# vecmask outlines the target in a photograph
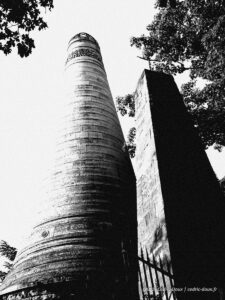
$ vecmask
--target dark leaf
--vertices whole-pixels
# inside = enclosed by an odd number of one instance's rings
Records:
[[[41,16],[41,7],[51,10],[53,7],[53,0],[33,0],[29,1],[19,0],[0,0],[0,40],[4,42],[0,48],[5,54],[9,54],[13,48],[17,46],[18,54],[22,57],[27,57],[31,52],[34,47],[34,41],[29,37],[29,33],[35,29],[42,30],[47,28],[47,24]]]
[[[0,255],[4,256],[10,260],[11,261],[13,261],[15,258],[17,252],[16,248],[9,245],[6,241],[2,240],[1,242],[0,240]]]

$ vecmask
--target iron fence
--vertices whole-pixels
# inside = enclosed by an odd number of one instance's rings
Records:
[[[177,300],[174,288],[174,277],[172,272],[172,268],[170,263],[165,256],[163,260],[157,256],[157,260],[153,254],[149,255],[147,250],[144,252],[141,248],[140,256],[138,256],[138,264],[139,286],[139,292],[140,300]]]

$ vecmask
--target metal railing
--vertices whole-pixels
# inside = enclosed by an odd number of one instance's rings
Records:
[[[177,300],[177,298],[174,289],[174,278],[171,265],[165,256],[163,260],[157,256],[157,260],[153,254],[149,255],[146,249],[145,252],[141,249],[140,254],[138,257],[138,263],[139,285],[139,292],[140,300]]]

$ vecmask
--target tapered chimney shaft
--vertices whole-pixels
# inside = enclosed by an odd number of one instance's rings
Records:
[[[94,299],[124,299],[128,296],[133,300],[136,296],[137,278],[133,275],[127,281],[126,267],[128,255],[133,269],[133,274],[136,274],[136,266],[133,258],[136,254],[137,230],[135,179],[130,160],[124,144],[124,139],[111,94],[106,75],[99,46],[93,37],[85,33],[79,33],[69,41],[68,54],[66,62],[66,71],[68,87],[65,102],[65,112],[64,120],[57,149],[57,160],[49,183],[51,188],[48,199],[42,209],[39,221],[32,232],[27,246],[18,253],[13,268],[4,281],[1,293],[5,295],[4,299],[24,293],[27,298],[32,293],[43,298],[52,295],[58,299],[85,299],[90,296]]]

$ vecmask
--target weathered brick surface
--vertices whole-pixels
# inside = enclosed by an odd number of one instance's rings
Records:
[[[84,290],[87,283],[87,276],[91,278],[88,283],[93,291],[97,289],[105,295],[104,299],[115,296],[115,299],[126,298],[125,291],[125,286],[122,282],[123,274],[122,250],[121,245],[122,241],[127,251],[136,255],[136,230],[136,195],[135,178],[128,153],[124,149],[124,139],[109,87],[99,47],[96,41],[89,35],[80,35],[72,39],[68,48],[68,57],[66,65],[67,85],[67,92],[61,130],[58,138],[55,167],[52,171],[49,181],[48,197],[40,209],[40,215],[39,222],[33,230],[26,246],[17,256],[13,269],[5,280],[2,288],[4,293],[33,286],[39,283],[44,284],[66,282],[72,281],[78,293]],[[134,279],[131,290],[135,291],[136,279]],[[137,278],[134,271],[132,277]],[[122,290],[117,284],[123,285]]]
[[[137,181],[137,201],[138,223],[138,238],[139,252],[141,247],[145,250],[145,248],[156,256],[161,255],[161,257],[166,256],[170,259],[165,220],[164,206],[164,202],[161,189],[161,185],[159,173],[157,154],[155,144],[155,134],[152,123],[152,117],[150,103],[150,96],[147,84],[146,77],[142,75],[138,83],[135,95],[136,119],[136,142],[137,146],[135,164],[135,170]],[[157,240],[157,236],[162,233],[161,239]]]

